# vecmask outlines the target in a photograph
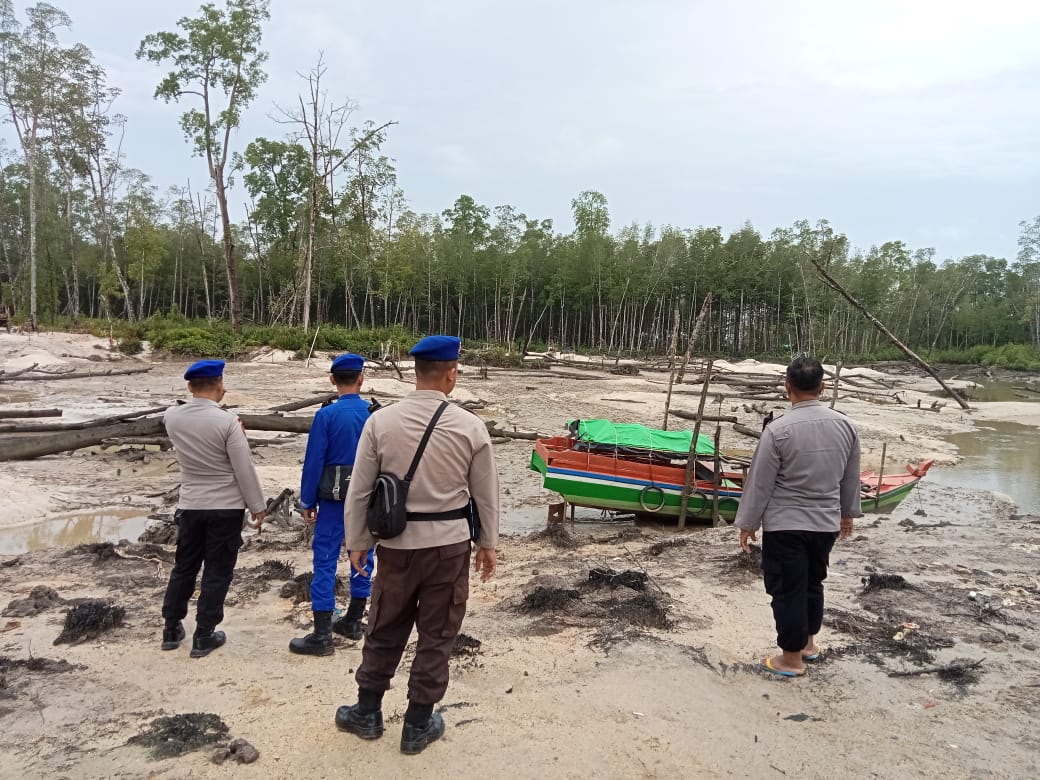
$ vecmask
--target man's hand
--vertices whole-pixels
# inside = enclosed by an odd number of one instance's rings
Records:
[[[853,518],[849,517],[842,517],[840,524],[840,533],[839,538],[842,540],[846,540],[851,537],[853,530]]]
[[[740,546],[745,553],[750,553],[750,549],[749,542],[753,541],[757,541],[756,533],[753,531],[749,531],[742,529],[740,531]]]
[[[317,514],[317,509],[315,508],[303,509],[303,517],[306,522],[311,525],[315,525]]]
[[[362,576],[367,578],[369,575],[364,566],[369,550],[352,550],[349,557],[352,568]]]
[[[251,527],[257,529],[261,528],[265,518],[266,514],[264,511],[255,513],[251,513],[247,524]]]
[[[497,554],[495,549],[480,547],[477,551],[474,563],[474,570],[480,575],[481,581],[486,582],[494,575],[497,567]]]

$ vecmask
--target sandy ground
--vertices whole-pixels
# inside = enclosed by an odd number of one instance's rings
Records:
[[[585,521],[549,539],[530,533],[544,526],[548,495],[528,467],[527,442],[497,444],[505,512],[499,576],[487,584],[474,583],[464,633],[482,643],[453,660],[452,683],[443,704],[447,735],[416,758],[397,752],[409,652],[385,704],[387,735],[371,744],[337,732],[331,723],[336,706],[353,701],[359,646],[344,641],[331,659],[299,658],[285,650],[307,608],[279,595],[283,582],[257,576],[264,561],[287,561],[301,574],[310,570],[309,553],[297,529],[271,526],[244,548],[224,623],[229,645],[204,660],[158,651],[159,608],[171,550],[131,544],[116,549],[56,548],[0,557],[0,608],[46,584],[63,599],[34,615],[0,617],[0,778],[339,777],[351,770],[389,778],[474,775],[484,777],[865,777],[1024,778],[1040,776],[1038,621],[1040,606],[1040,518],[1022,514],[999,496],[927,485],[892,514],[865,518],[832,557],[824,657],[804,680],[788,681],[764,674],[757,663],[774,645],[768,599],[752,566],[739,557],[733,530],[697,528],[685,534],[652,525]],[[112,448],[3,465],[0,527],[39,528],[75,517],[122,519],[172,511],[163,495],[179,482],[173,454]],[[665,374],[572,380],[492,370],[487,382],[466,371],[456,395],[488,402],[481,416],[523,430],[557,433],[568,418],[581,415],[660,425]],[[929,457],[952,464],[958,455],[942,436],[971,429],[976,419],[1022,419],[1014,404],[993,404],[967,414],[949,403],[938,413],[848,399],[839,403],[861,428],[865,467],[877,467],[883,441],[891,464]],[[68,420],[146,408],[181,397],[183,364],[155,363],[148,374],[102,379],[0,384],[0,405],[65,408]],[[160,715],[214,713],[261,752],[258,763],[213,765],[207,749],[159,760],[127,741]],[[227,402],[249,412],[326,389],[325,370],[272,356],[229,366]],[[120,359],[105,341],[61,334],[0,337],[0,370],[39,363],[52,369]],[[103,598],[126,609],[125,624],[77,644],[53,645],[72,599]],[[265,490],[271,496],[297,484],[304,437],[261,434],[273,442],[254,451]],[[591,567],[648,573],[647,593],[588,585]],[[409,387],[381,371],[366,386],[366,394],[391,400]],[[873,573],[901,574],[910,588],[864,593],[863,579]],[[541,587],[573,592],[555,609],[524,610]],[[958,659],[983,663],[952,680],[927,672]],[[760,417],[727,398],[720,409],[756,426]],[[724,426],[722,447],[748,450],[755,443]],[[693,410],[696,390],[683,385],[672,406]],[[905,389],[909,406],[935,397]]]

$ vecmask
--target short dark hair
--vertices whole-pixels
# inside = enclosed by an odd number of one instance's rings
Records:
[[[453,367],[457,366],[458,360],[446,361],[436,361],[416,358],[415,363],[415,369],[416,375],[425,379],[434,379],[444,375]]]
[[[199,392],[208,390],[217,386],[222,381],[223,377],[221,376],[212,377],[198,378],[187,381],[189,390],[193,392]]]
[[[362,374],[362,370],[354,370],[352,371],[340,371],[332,372],[333,378],[337,386],[349,386],[355,384]]]
[[[809,357],[799,357],[790,363],[786,371],[787,380],[795,389],[805,392],[810,392],[820,389],[824,378],[824,369],[819,360]]]

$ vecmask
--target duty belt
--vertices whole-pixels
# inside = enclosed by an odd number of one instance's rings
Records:
[[[469,506],[460,507],[462,508],[436,513],[408,512],[407,519],[409,522],[420,521],[440,521],[445,520],[468,519],[470,515]]]

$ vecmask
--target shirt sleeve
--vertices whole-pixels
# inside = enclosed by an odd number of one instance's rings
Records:
[[[735,525],[744,530],[757,531],[761,526],[765,511],[773,492],[780,465],[780,458],[775,446],[771,430],[768,426],[762,433],[762,437],[753,457],[747,478],[744,483],[735,521]]]
[[[260,481],[252,461],[247,437],[238,418],[234,417],[229,423],[226,441],[226,450],[242,497],[250,511],[255,514],[264,511],[267,507]]]
[[[481,424],[479,431],[475,431],[476,447],[470,466],[468,477],[468,488],[471,496],[475,502],[480,516],[480,537],[477,545],[483,548],[494,549],[498,545],[500,518],[500,504],[499,477],[494,457],[493,446],[486,428]]]
[[[352,551],[370,549],[375,546],[375,538],[369,533],[367,525],[367,513],[368,503],[381,467],[376,446],[376,439],[373,423],[374,418],[370,418],[366,423],[359,439],[355,461],[344,506],[344,525],[347,548]]]
[[[318,412],[315,416],[309,432],[301,479],[300,504],[302,508],[307,509],[314,508],[317,504],[317,496],[320,479],[325,463],[325,457],[327,449],[327,431],[325,422],[326,416]]]
[[[863,516],[861,505],[861,481],[860,477],[861,461],[861,448],[857,430],[852,428],[853,444],[840,485],[840,505],[842,518],[857,518]]]

